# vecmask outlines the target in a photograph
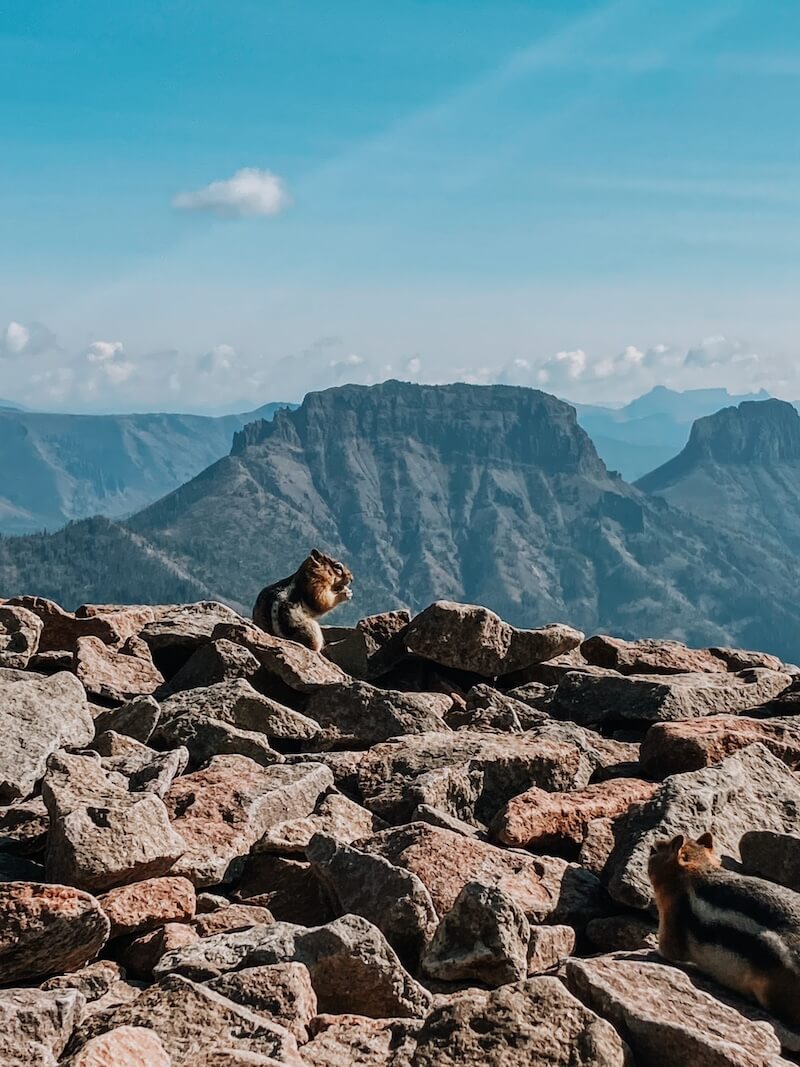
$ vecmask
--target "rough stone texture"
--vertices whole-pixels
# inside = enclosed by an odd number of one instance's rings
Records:
[[[575,947],[576,935],[573,927],[564,925],[555,925],[551,926],[530,926],[530,937],[528,945],[527,971],[528,975],[541,974],[554,969],[560,965],[562,961],[571,955]]]
[[[0,667],[23,670],[28,667],[31,657],[36,654],[43,625],[39,617],[27,609],[0,604]]]
[[[18,881],[0,884],[0,979],[5,983],[36,978],[58,972],[75,970],[94,957],[109,937],[109,922],[96,899],[84,892],[62,885],[49,885]]]
[[[244,929],[257,924],[269,924],[274,922],[274,917],[268,908],[261,906],[238,903],[233,903],[222,907],[208,914],[197,916],[191,925],[200,937],[209,937],[217,934]]]
[[[12,851],[16,854],[23,855],[40,852],[44,848],[49,821],[47,810],[41,797],[34,797],[0,809],[0,848]]]
[[[380,929],[403,963],[412,970],[416,970],[420,957],[436,928],[438,918],[429,894],[422,882],[410,871],[394,865],[382,857],[369,854],[325,834],[318,834],[310,842],[306,853],[312,865],[312,869],[328,892],[340,914],[353,914],[362,916]]]
[[[172,1067],[195,1067],[199,1053],[216,1048],[230,1048],[251,1051],[271,1056],[294,1067],[302,1067],[295,1040],[286,1029],[234,1002],[205,986],[199,985],[178,975],[172,975],[148,989],[132,1003],[95,1015],[90,1024],[91,1036],[106,1033],[120,1026],[145,1027],[155,1031],[171,1058]]]
[[[756,667],[761,667],[777,671],[783,671],[785,666],[779,658],[768,653],[725,647],[714,647],[707,650],[713,655],[721,659],[728,671],[735,672]]]
[[[791,768],[800,767],[800,718],[789,716],[781,718],[762,719],[740,716],[714,716],[704,719],[671,723],[658,723],[650,727],[641,746],[640,757],[643,772],[651,777],[662,778],[672,774],[697,770],[716,763],[740,749],[757,742],[761,743]]]
[[[318,1007],[309,972],[305,965],[295,962],[277,964],[249,968],[224,975],[208,983],[209,987],[236,1003],[242,1004],[258,1014],[264,1015],[286,1027],[301,1044],[309,1039],[309,1025],[317,1013]]]
[[[174,694],[224,683],[231,680],[240,679],[245,680],[257,674],[259,670],[259,663],[249,650],[236,643],[225,640],[214,640],[197,648],[182,667],[158,690],[158,699],[163,700]]]
[[[629,956],[624,954],[588,959],[570,959],[566,965],[566,981],[571,991],[587,1005],[612,1022],[632,1049],[637,1062],[653,1067],[675,1067],[679,1064],[707,1067],[777,1067],[786,1062],[780,1058],[781,1044],[766,1026],[752,1023],[736,1011],[697,988],[683,971],[656,961],[656,957],[646,953]]]
[[[577,845],[582,843],[589,823],[596,818],[614,818],[626,812],[631,805],[649,799],[656,789],[655,785],[638,779],[616,778],[566,793],[553,793],[534,787],[514,798],[497,815],[490,828],[492,838],[504,844],[516,847],[546,847],[557,843],[570,842]]]
[[[314,1021],[315,1037],[302,1048],[303,1060],[311,1067],[406,1067],[411,1061],[416,1035],[422,1024],[420,1020],[408,1019],[374,1019],[351,1014],[347,1015],[319,1015]]]
[[[161,878],[153,878],[116,888],[101,896],[98,901],[111,923],[111,937],[144,932],[167,922],[183,922],[192,919],[195,913],[195,893],[193,885],[186,878],[165,876]]]
[[[77,989],[86,999],[87,1003],[97,1001],[108,993],[110,989],[123,979],[124,972],[120,965],[110,960],[100,959],[88,964],[73,972],[54,976],[40,984],[40,988],[44,990],[67,989]]]
[[[175,829],[186,842],[186,851],[172,873],[184,875],[197,886],[213,885],[232,880],[242,870],[243,860],[267,830],[290,817],[302,817],[311,814],[321,794],[333,786],[333,777],[329,769],[321,764],[309,763],[292,766],[278,765],[263,768],[245,756],[232,755],[214,757],[204,769],[175,780],[165,800]]]
[[[510,851],[423,823],[414,823],[397,829],[384,831],[356,843],[360,849],[385,858],[417,875],[428,891],[438,915],[443,916],[451,909],[466,883],[472,881],[487,886],[497,886],[514,899],[530,922],[537,923],[556,917],[574,916],[582,911],[590,912],[597,885],[593,876],[562,860],[551,857],[535,857],[519,851]]]
[[[0,748],[0,801],[7,803],[30,795],[37,781],[44,776],[48,757],[60,748],[72,746],[81,747],[87,745],[94,735],[94,724],[89,712],[84,689],[74,676],[63,672],[50,677],[0,668],[0,736],[3,742]]]
[[[641,676],[604,675],[598,676],[578,672],[568,673],[559,683],[554,699],[555,713],[584,725],[594,725],[610,722],[660,722],[681,720],[721,714],[735,714],[761,705],[777,696],[792,682],[788,674],[758,668],[734,674],[716,674],[706,673]]]
[[[112,616],[105,615],[78,619],[75,614],[67,612],[54,602],[38,596],[20,596],[7,601],[6,606],[21,606],[39,618],[43,624],[38,644],[38,653],[65,651],[74,653],[79,637],[90,636],[98,638],[107,645],[118,646],[124,641],[125,637],[123,630],[117,627]]]
[[[613,916],[599,917],[590,921],[586,928],[586,937],[592,946],[601,952],[633,952],[643,949],[652,950],[658,947],[657,923],[640,914],[626,914]]]
[[[264,734],[271,739],[312,740],[320,733],[319,725],[312,719],[261,694],[244,678],[234,678],[220,683],[176,693],[163,702],[162,711],[165,724],[185,714],[203,715],[227,723],[240,729]]]
[[[159,729],[158,738],[161,744],[184,746],[189,754],[191,768],[196,769],[216,755],[242,755],[263,766],[283,762],[283,757],[272,748],[266,736],[262,733],[241,729],[203,714],[189,712],[162,724]]]
[[[200,936],[192,926],[181,923],[168,923],[133,939],[122,951],[120,957],[127,970],[144,979],[152,977],[154,967],[166,953],[196,942]]]
[[[479,730],[494,731],[505,733],[521,733],[546,721],[549,717],[545,712],[506,693],[502,693],[487,685],[478,684],[469,690],[463,707],[454,704],[453,709],[445,715],[445,721],[450,728],[457,730],[467,729],[473,731]]]
[[[215,630],[213,635],[215,640],[223,639],[232,641],[245,647],[251,652],[267,672],[275,676],[292,689],[302,692],[310,693],[327,686],[341,684],[349,679],[341,669],[321,655],[299,644],[269,635],[253,626],[245,624],[220,624]]]
[[[185,851],[186,846],[181,836],[172,829],[164,802],[154,794],[140,793],[84,805],[53,821],[49,830],[46,860],[47,878],[93,891],[100,891],[128,883],[165,874]]]
[[[623,674],[650,674],[723,673],[728,670],[726,663],[707,649],[692,649],[676,641],[660,640],[648,640],[627,641],[605,635],[596,635],[583,642],[580,648],[581,654],[589,664],[618,671]],[[773,670],[780,670],[782,665],[777,660]]]
[[[233,623],[242,622],[241,616],[227,606],[217,602],[207,601],[172,607],[141,629],[140,636],[149,646],[152,652],[182,652],[185,660],[191,652],[210,641],[215,627],[222,623]]]
[[[148,792],[164,798],[173,780],[184,772],[189,762],[189,751],[183,746],[164,752],[158,752],[126,736],[107,731],[94,739],[94,749],[103,757],[101,761],[104,771],[110,776],[120,776],[127,781],[127,787],[132,792]]]
[[[192,1067],[281,1067],[281,1061],[256,1053],[239,1049],[225,1049],[217,1048],[200,1054],[193,1062]],[[304,1058],[301,1063],[306,1064]]]
[[[103,711],[95,717],[95,728],[98,735],[106,731],[113,731],[118,734],[128,736],[146,744],[151,738],[160,718],[161,710],[159,704],[152,696],[136,697],[120,706]]]
[[[430,1013],[417,1035],[417,1043],[412,1062],[414,1067],[558,1067],[621,1067],[626,1063],[624,1045],[612,1026],[588,1009],[569,993],[557,978],[535,977],[488,992],[472,989],[456,995]]]
[[[431,977],[445,981],[475,981],[491,986],[499,986],[525,978],[528,972],[528,955],[530,927],[526,916],[514,899],[495,886],[485,886],[477,882],[468,882],[460,892],[450,911],[443,917],[425,953],[422,963],[423,970]]]
[[[433,732],[447,729],[443,717],[452,705],[451,697],[435,693],[408,693],[379,689],[364,681],[352,681],[347,684],[331,685],[311,696],[305,707],[306,714],[319,723],[326,739],[342,744],[350,743],[361,745],[374,744],[398,735]]]
[[[738,752],[712,767],[667,778],[649,801],[635,807],[617,822],[617,843],[608,863],[610,895],[623,904],[644,909],[652,903],[653,895],[647,872],[647,861],[654,841],[681,833],[693,838],[710,829],[719,853],[738,859],[740,838],[746,831],[760,829],[790,833],[800,829],[800,781],[779,759],[761,745],[756,744]]]
[[[575,647],[583,640],[583,634],[567,626],[555,625],[536,630],[519,630],[506,623],[493,612],[481,606],[438,601],[413,618],[405,633],[405,643],[410,650],[443,666],[472,671],[487,677],[509,674],[537,662],[546,661]]]
[[[126,796],[128,791],[128,784],[125,778],[107,771],[99,754],[93,751],[79,753],[60,751],[50,757],[42,784],[42,798],[52,821],[90,802],[101,802]]]
[[[743,868],[746,873],[761,877],[788,887],[796,892],[800,892],[800,825],[793,835],[766,831],[749,831],[742,836],[739,846]]]
[[[578,857],[580,865],[600,877],[604,877],[607,863],[615,846],[615,835],[614,831],[616,820],[611,818],[595,819],[588,823]]]
[[[134,697],[152,694],[163,682],[163,677],[152,662],[147,645],[136,639],[128,639],[137,643],[130,651],[127,643],[119,652],[95,637],[80,637],[77,642],[74,665],[75,673],[89,695],[122,703]]]
[[[349,843],[384,828],[384,824],[372,813],[339,793],[331,793],[321,798],[312,814],[306,817],[279,823],[267,832],[255,847],[255,851],[270,851],[280,853],[303,853],[311,840],[316,833],[330,834],[342,843]]]
[[[78,1053],[67,1061],[67,1067],[172,1067],[172,1061],[157,1034],[152,1030],[143,1026],[121,1026],[88,1041]]]
[[[268,908],[279,921],[311,926],[335,918],[335,913],[328,897],[309,863],[293,858],[268,854],[251,855],[246,863],[245,869],[236,891],[236,899],[252,904],[257,904]]]
[[[33,989],[2,989],[0,993],[0,1062],[5,1067],[55,1067],[75,1028],[81,1021],[85,1006],[85,999],[76,989],[48,991]]]

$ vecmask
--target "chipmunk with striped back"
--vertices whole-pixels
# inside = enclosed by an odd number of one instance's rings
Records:
[[[295,573],[263,589],[257,599],[252,615],[255,624],[269,634],[297,642],[315,651],[320,651],[324,644],[322,630],[317,620],[338,605],[352,598],[351,583],[354,577],[345,564],[314,549]]]

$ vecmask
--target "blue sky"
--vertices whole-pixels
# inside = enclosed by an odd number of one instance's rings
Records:
[[[397,1],[273,2],[9,0],[0,11],[0,395],[47,408],[86,410],[174,409],[221,410],[299,396],[308,388],[394,376],[429,380],[510,381],[539,386],[578,400],[626,398],[658,382],[682,388],[719,384],[738,390],[757,385],[796,399],[800,228],[800,5],[794,0],[556,2]]]

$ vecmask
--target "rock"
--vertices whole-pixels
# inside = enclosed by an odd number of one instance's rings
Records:
[[[777,657],[766,653],[726,647],[714,647],[707,650],[714,656],[720,659],[728,671],[735,672],[760,667],[775,671],[785,671],[785,664]]]
[[[128,783],[124,776],[110,773],[104,768],[100,754],[92,751],[78,753],[59,751],[50,757],[42,784],[42,798],[51,821],[60,817],[92,801],[101,802],[126,796],[128,791]]]
[[[496,886],[485,886],[477,882],[467,882],[456,899],[451,909],[442,919],[422,959],[422,968],[429,976],[444,981],[467,982],[474,981],[494,987],[521,980],[527,976],[530,928],[527,918],[515,900]]]
[[[43,625],[39,617],[25,608],[0,604],[0,667],[24,670],[29,664],[30,658],[36,654]]]
[[[567,842],[577,845],[582,843],[589,823],[596,818],[615,818],[627,811],[632,804],[640,803],[650,798],[656,789],[656,785],[637,779],[616,778],[566,793],[553,793],[534,787],[514,798],[498,813],[490,828],[491,835],[497,842],[514,847],[542,848]]]
[[[253,846],[270,828],[287,819],[311,814],[321,794],[333,786],[333,775],[323,764],[307,763],[294,766],[276,765],[263,768],[243,755],[215,756],[203,769],[175,780],[165,799],[175,829],[186,842],[186,851],[172,872],[186,876],[196,886],[214,885],[233,880],[241,872],[244,860]]]
[[[85,746],[93,739],[94,727],[83,688],[74,676],[64,673],[48,677],[12,670],[0,669],[0,735],[4,739],[0,751],[0,801],[7,803],[30,795],[37,781],[44,776],[48,757],[60,748]]]
[[[49,820],[47,811],[41,796],[28,799],[0,809],[0,848],[24,855],[40,852],[45,846]]]
[[[127,736],[146,744],[150,739],[159,722],[161,712],[160,705],[151,695],[136,698],[117,707],[102,711],[95,719],[95,728],[98,735],[108,730]]]
[[[724,673],[729,669],[720,658],[707,649],[691,649],[677,641],[663,640],[648,640],[627,641],[604,635],[597,635],[583,642],[580,648],[581,654],[589,664],[613,670],[623,674],[663,674]],[[774,670],[782,669],[779,664]]]
[[[612,897],[621,903],[638,908],[648,907],[654,899],[647,872],[648,857],[654,841],[682,833],[695,838],[707,830],[713,833],[717,849],[723,854],[738,859],[740,839],[745,831],[761,829],[790,833],[800,829],[800,783],[792,772],[762,745],[756,744],[738,752],[712,767],[667,778],[649,801],[634,807],[617,822],[615,848],[608,862],[608,887]]]
[[[358,768],[366,753],[362,751],[325,751],[312,753],[285,753],[285,762],[292,764],[311,762],[318,762],[328,766],[333,775],[336,788],[349,795],[359,796],[358,779]]]
[[[76,1026],[81,1022],[85,1005],[84,997],[74,989],[46,992],[35,989],[1,989],[0,994],[0,1062],[5,1067],[55,1067],[63,1052]]]
[[[148,645],[162,671],[167,667],[166,673],[171,676],[184,664],[194,650],[210,641],[215,627],[223,623],[242,623],[241,616],[225,605],[211,601],[171,607],[141,629],[140,636]]]
[[[615,837],[614,830],[616,822],[615,818],[600,818],[591,820],[586,827],[585,835],[579,851],[578,861],[581,866],[595,874],[600,878],[604,877],[607,863],[615,845]]]
[[[205,715],[188,712],[161,725],[158,734],[159,742],[170,746],[179,745],[187,750],[192,769],[196,769],[217,755],[239,755],[248,758],[262,766],[283,762],[283,757],[271,747],[264,734],[241,729]]]
[[[377,614],[360,619],[356,625],[356,630],[377,648],[385,645],[395,635],[403,631],[412,619],[409,612],[405,610],[395,610]]]
[[[249,968],[224,975],[208,983],[209,987],[229,999],[273,1020],[286,1027],[302,1045],[309,1039],[309,1024],[317,1014],[317,1000],[308,970],[302,963],[290,962]]]
[[[99,891],[167,873],[186,849],[185,841],[171,828],[165,803],[152,793],[131,794],[80,806],[51,822],[46,855],[46,870],[49,879],[93,891]]]
[[[193,919],[195,912],[195,893],[193,885],[185,878],[165,876],[161,878],[153,878],[113,889],[99,897],[99,903],[111,923],[111,937],[141,933],[168,922],[183,922]]]
[[[48,676],[65,671],[74,673],[74,653],[63,651],[36,652],[30,659],[27,665],[28,670]]]
[[[774,698],[791,683],[790,675],[758,668],[734,674],[705,673],[641,676],[604,675],[598,676],[575,672],[566,674],[559,684],[553,701],[554,713],[583,725],[634,722],[664,722],[722,714],[735,714],[758,706]]]
[[[181,923],[168,923],[135,938],[121,950],[120,958],[128,970],[145,979],[151,978],[154,968],[165,954],[200,940],[200,936],[192,926]]]
[[[370,812],[339,793],[331,793],[321,798],[312,814],[306,817],[279,823],[267,832],[255,847],[255,851],[267,851],[281,853],[303,853],[316,833],[329,834],[342,843],[346,844],[384,828],[383,822]]]
[[[120,1026],[87,1042],[78,1053],[67,1061],[66,1067],[172,1067],[172,1061],[156,1033],[152,1030],[142,1026]]]
[[[406,1067],[411,1061],[416,1035],[422,1024],[420,1019],[374,1019],[350,1014],[346,1015],[320,1015],[314,1021],[315,1036],[302,1050],[304,1062],[311,1067]]]
[[[126,736],[107,731],[95,738],[94,748],[101,756],[102,769],[110,776],[120,776],[127,781],[127,787],[132,792],[149,792],[163,798],[174,779],[183,773],[189,762],[189,751],[183,746],[164,752],[158,752]]]
[[[394,865],[382,857],[369,854],[324,834],[317,834],[308,845],[307,854],[315,874],[331,896],[339,913],[360,915],[375,925],[384,935],[403,963],[412,971],[417,969],[421,955],[437,926],[438,918],[427,890],[420,880],[410,871]]]
[[[551,687],[556,687],[567,672],[580,671],[592,674],[600,674],[617,673],[588,664],[582,655],[578,646],[568,652],[555,657],[545,662],[532,664],[528,667],[502,678],[502,685],[510,691],[533,683]]]
[[[488,992],[471,989],[450,998],[428,1015],[418,1033],[412,1062],[415,1067],[570,1067],[621,1067],[626,1063],[625,1046],[612,1026],[588,1009],[567,991],[557,978],[535,977]]]
[[[487,829],[484,825],[477,822],[473,823],[467,823],[428,804],[418,804],[411,816],[410,822],[422,822],[458,833],[471,838],[484,841],[488,839]],[[376,827],[376,832],[380,827]]]
[[[530,937],[528,946],[527,967],[528,975],[540,974],[553,970],[572,954],[575,947],[576,933],[572,926],[562,925],[530,927]],[[592,921],[603,921],[599,919]]]
[[[85,998],[87,1003],[96,1001],[107,994],[113,987],[123,979],[124,972],[118,964],[110,960],[102,959],[88,964],[73,972],[52,977],[41,984],[40,988],[44,990],[67,989],[77,989]]]
[[[520,736],[474,733],[467,731],[422,734],[396,738],[373,747],[360,762],[358,768],[359,791],[369,809],[389,822],[406,822],[418,803],[428,804],[465,821],[489,821],[508,800],[534,785],[547,790],[568,790],[586,785],[596,764],[586,745],[578,739],[579,729],[575,729],[575,741],[565,736],[570,727],[564,727],[564,735],[534,732]],[[425,775],[444,770],[449,772],[438,780],[424,779]],[[457,773],[455,779],[448,773],[454,769]]]
[[[167,699],[163,705],[163,715],[165,724],[185,714],[203,715],[227,723],[240,729],[264,734],[268,738],[286,740],[313,740],[320,732],[319,725],[312,719],[261,694],[244,678],[236,678],[205,687],[177,693]]]
[[[744,834],[739,843],[742,865],[745,873],[758,876],[788,887],[796,892],[800,892],[800,825],[793,835],[768,831],[749,831]]]
[[[640,756],[643,773],[656,778],[662,778],[672,774],[697,770],[715,763],[751,744],[760,742],[791,768],[797,768],[800,764],[800,719],[792,716],[764,719],[728,715],[671,723],[656,723],[650,727],[641,746]]]
[[[144,626],[165,614],[169,610],[166,606],[142,605],[113,605],[83,604],[76,609],[74,614],[77,619],[86,619],[100,617],[110,622],[119,634],[121,644],[130,636],[138,636]]]
[[[259,924],[263,925],[273,923],[275,918],[267,907],[235,903],[220,908],[208,914],[198,916],[191,925],[200,937],[208,937],[227,932],[245,929],[251,926]]]
[[[267,854],[252,855],[247,861],[243,875],[237,889],[236,898],[251,904],[257,904],[268,908],[279,921],[311,926],[333,919],[336,913],[309,863],[287,857]]]
[[[40,882],[47,881],[43,865],[22,857],[0,853],[0,882],[15,882],[19,881]]]
[[[220,624],[215,630],[213,635],[215,640],[223,639],[232,641],[249,649],[267,672],[281,680],[284,684],[299,692],[311,693],[327,686],[345,683],[348,679],[344,672],[320,654],[294,642],[271,636],[253,626],[245,624]]]
[[[505,733],[522,733],[546,721],[549,717],[546,713],[506,693],[501,692],[487,685],[480,684],[472,687],[469,691],[463,708],[456,705],[445,716],[446,725],[455,730],[466,729],[476,731],[497,731]]]
[[[98,953],[108,938],[110,925],[98,901],[87,893],[62,885],[49,885],[18,881],[0,884],[0,973],[3,983],[34,979],[61,971],[76,970]]]
[[[59,652],[75,652],[79,637],[92,636],[111,646],[120,646],[124,640],[123,632],[115,625],[113,618],[105,615],[91,618],[77,618],[75,614],[65,611],[57,604],[42,597],[30,596],[19,596],[6,602],[6,607],[21,607],[39,618],[42,624],[38,646],[38,653]]]
[[[510,851],[422,823],[415,823],[395,829],[383,831],[356,843],[359,849],[386,858],[396,866],[404,867],[416,875],[427,889],[438,915],[443,916],[450,910],[467,882],[474,881],[486,886],[497,886],[514,899],[531,923],[539,923],[555,917],[565,917],[591,911],[592,906],[596,907],[597,880],[589,874],[554,857],[535,857],[520,851]]]
[[[568,987],[578,998],[613,1024],[631,1047],[637,1062],[653,1067],[675,1067],[678,1063],[696,1067],[777,1067],[785,1062],[780,1057],[780,1043],[767,1027],[750,1022],[737,1011],[697,988],[683,971],[656,961],[657,957],[646,953],[629,956],[624,954],[566,961],[566,979]]]
[[[193,1061],[192,1067],[280,1067],[280,1062],[272,1057],[262,1056],[261,1054],[243,1050],[218,1048],[203,1053]],[[301,1063],[305,1064],[304,1058]]]
[[[640,914],[619,915],[600,917],[591,920],[586,927],[586,937],[592,946],[601,952],[634,952],[642,949],[653,950],[658,948],[657,923]]]
[[[197,648],[182,667],[159,689],[158,698],[163,701],[175,693],[210,687],[237,679],[246,680],[256,675],[259,670],[259,662],[249,650],[236,643],[225,640],[213,640]]]
[[[416,734],[447,730],[443,716],[453,704],[448,696],[434,693],[409,693],[379,689],[364,681],[351,681],[347,684],[329,685],[311,696],[305,707],[305,713],[321,725],[326,738],[339,744],[371,745],[401,734]]]
[[[147,990],[132,1003],[95,1015],[91,1021],[92,1036],[108,1032],[121,1026],[139,1027],[143,1026],[155,1031],[171,1059],[172,1067],[195,1067],[198,1055],[216,1048],[229,1048],[260,1053],[297,1067],[302,1067],[295,1040],[286,1029],[234,1002],[205,986],[199,985],[178,975],[171,975]]]
[[[129,654],[127,644],[118,652],[95,637],[80,637],[77,642],[75,657],[75,673],[89,695],[121,703],[135,697],[152,693],[163,683],[163,677],[153,663],[146,645],[140,641],[136,647],[136,654]]]
[[[438,601],[413,618],[405,633],[405,643],[411,651],[444,666],[471,671],[487,677],[510,674],[537,662],[546,661],[577,646],[583,639],[583,634],[567,626],[556,625],[534,630],[519,630],[504,622],[494,613],[483,607],[446,601]]]

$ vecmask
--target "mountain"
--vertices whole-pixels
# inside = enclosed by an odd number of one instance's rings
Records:
[[[618,470],[626,480],[634,481],[665,463],[679,452],[687,442],[692,422],[699,417],[710,414],[732,403],[750,399],[765,399],[769,395],[764,392],[750,396],[733,397],[724,389],[702,389],[680,392],[659,386],[621,408],[576,405],[580,425],[589,433],[602,459],[611,470]]]
[[[62,527],[66,522],[97,514],[118,518],[133,513],[179,486],[229,451],[233,434],[254,417],[270,418],[281,405],[271,404],[252,413],[215,418],[192,415],[163,414],[123,415],[68,415],[0,409],[0,454],[4,458],[0,473],[0,533],[15,534]]]
[[[8,410],[19,411],[24,410],[21,405],[15,403],[0,397],[0,410]]]
[[[800,552],[800,416],[793,405],[779,400],[767,400],[760,402],[745,402],[701,419],[694,424],[688,443],[679,455],[638,482],[640,488],[704,519],[711,520],[776,551]]]

